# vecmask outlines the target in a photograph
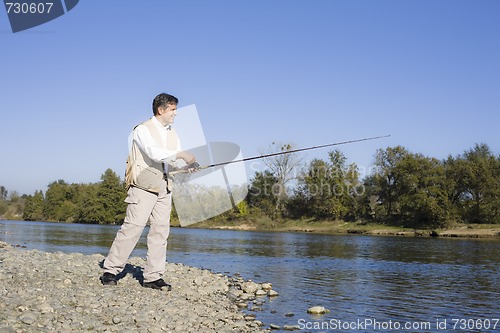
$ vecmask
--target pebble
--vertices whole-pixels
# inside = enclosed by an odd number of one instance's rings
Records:
[[[29,313],[24,313],[18,318],[25,324],[26,324],[30,325],[36,322],[37,318],[37,316],[33,313],[27,312]]]
[[[300,326],[296,325],[284,325],[283,328],[283,330],[288,331],[292,331],[301,329],[300,328]]]
[[[263,289],[261,284],[250,281],[244,281],[241,276],[231,277],[197,268],[175,263],[168,263],[164,279],[174,287],[170,292],[143,288],[138,281],[146,261],[140,258],[131,257],[125,269],[125,277],[120,279],[116,286],[103,286],[98,279],[102,273],[100,265],[104,259],[104,255],[96,254],[92,255],[56,253],[49,253],[36,250],[25,250],[0,242],[0,332],[137,332],[151,333],[162,332],[221,332],[260,333],[268,331],[262,328],[264,324],[253,315],[245,315],[238,306],[247,308],[247,303],[243,300],[253,298],[258,291]]]
[[[254,321],[256,318],[256,316],[254,315],[247,315],[243,318],[247,321]]]
[[[266,291],[269,290],[273,289],[272,288],[272,284],[270,283],[263,283],[262,285],[262,289]]]
[[[268,296],[271,297],[275,297],[279,295],[278,292],[277,292],[274,290],[269,290],[267,293]]]
[[[322,306],[313,306],[307,310],[307,313],[312,314],[322,314],[329,313],[330,311],[324,307]]]
[[[263,311],[263,309],[261,307],[257,306],[253,305],[255,306],[253,306],[248,310],[253,311],[255,312],[256,311]]]
[[[267,292],[263,289],[259,289],[261,290],[257,290],[255,293],[256,296],[266,296],[267,294]]]

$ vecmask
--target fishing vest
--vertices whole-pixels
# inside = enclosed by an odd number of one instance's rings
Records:
[[[146,153],[141,150],[134,140],[126,163],[125,181],[127,188],[133,186],[155,193],[159,193],[164,185],[163,181],[167,181],[167,187],[168,191],[172,191],[173,179],[168,173],[173,167],[170,163],[164,166],[162,162],[157,162],[149,158]],[[166,142],[163,140],[159,130],[154,123],[154,119],[152,118],[134,127],[134,131],[140,125],[146,126],[155,142],[161,147],[170,150],[177,151],[178,147],[178,139],[176,131],[172,127],[167,131],[167,138]],[[167,173],[167,179],[165,179],[165,170]]]

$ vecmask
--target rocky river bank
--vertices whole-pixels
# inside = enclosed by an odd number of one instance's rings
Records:
[[[99,280],[103,256],[99,254],[92,255],[55,253],[18,249],[8,244],[0,242],[0,332],[198,332],[266,332],[264,324],[258,321],[258,316],[242,312],[255,297],[252,307],[276,295],[268,283],[261,284],[175,263],[167,263],[167,271],[164,278],[174,288],[170,292],[144,288],[140,283],[144,258],[131,258],[117,286],[103,286]]]

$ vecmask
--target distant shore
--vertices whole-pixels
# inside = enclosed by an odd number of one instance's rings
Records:
[[[286,232],[318,233],[319,234],[350,234],[392,236],[423,237],[471,238],[487,238],[500,239],[500,224],[459,224],[447,229],[416,229],[384,225],[382,224],[355,222],[333,221],[293,220],[278,221],[270,222],[270,219],[265,221],[227,221],[223,222],[211,221],[202,222],[192,225],[186,228],[201,229],[236,230],[245,231]],[[171,227],[178,227],[177,223],[173,222]],[[68,223],[66,222],[56,222],[59,223]]]
[[[369,235],[392,236],[425,237],[473,238],[496,238],[500,239],[500,224],[495,225],[467,224],[461,224],[449,229],[415,229],[400,227],[396,227],[379,224],[372,224],[332,221],[303,221],[290,220],[271,224],[261,224],[253,222],[241,222],[230,224],[225,224],[210,222],[204,222],[192,227],[199,228],[233,230],[283,232],[297,232],[310,233],[333,234],[358,234]]]

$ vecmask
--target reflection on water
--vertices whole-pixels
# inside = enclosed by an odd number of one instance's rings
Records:
[[[169,239],[168,248],[168,260],[228,274],[239,273],[245,278],[261,282],[272,282],[274,288],[281,294],[278,298],[265,303],[263,312],[257,313],[258,319],[267,323],[297,325],[299,319],[312,322],[336,319],[347,321],[374,319],[381,321],[429,321],[433,323],[438,319],[467,318],[483,319],[499,317],[499,282],[500,244],[498,240],[442,239],[427,238],[379,237],[352,235],[339,236],[291,233],[246,232],[221,230],[184,229],[174,228]],[[0,221],[0,240],[46,251],[56,251],[106,254],[117,230],[118,226],[110,226]],[[306,312],[308,308],[320,304],[332,311],[323,317],[310,316]],[[143,236],[134,252],[133,256],[146,256],[146,242]],[[293,318],[284,317],[287,312],[296,313]],[[434,326],[425,331],[439,332]]]

